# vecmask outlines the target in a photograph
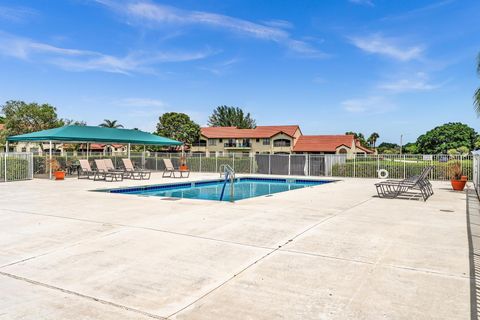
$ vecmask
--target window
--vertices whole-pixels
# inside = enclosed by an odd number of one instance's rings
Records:
[[[208,139],[208,145],[211,146],[215,146],[216,144],[216,139]]]
[[[21,152],[26,152],[26,147],[22,147],[21,150]]]
[[[291,141],[287,139],[278,139],[273,141],[274,147],[289,147],[291,145]]]
[[[222,143],[223,141],[223,139],[219,139],[219,142]]]
[[[270,145],[270,139],[268,138],[264,138],[263,141],[263,145]]]
[[[258,137],[256,140],[257,143],[261,141],[260,140]]]

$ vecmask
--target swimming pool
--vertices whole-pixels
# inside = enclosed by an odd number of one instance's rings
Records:
[[[182,198],[212,200],[220,200],[221,195],[224,184],[224,179],[211,180],[191,182],[135,187],[100,190],[105,192],[136,195],[172,198]],[[234,200],[240,200],[254,197],[265,196],[277,193],[334,182],[334,180],[317,180],[295,179],[260,178],[254,177],[247,177],[243,178],[236,178],[234,184]],[[225,187],[223,201],[230,201],[230,183],[228,182]]]

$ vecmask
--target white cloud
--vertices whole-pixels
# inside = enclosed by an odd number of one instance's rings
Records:
[[[349,0],[349,2],[360,5],[364,5],[373,7],[374,5],[374,3],[370,0]]]
[[[378,96],[370,96],[372,97],[350,99],[346,100],[341,103],[342,107],[347,111],[353,113],[384,113],[389,111],[393,109],[394,107],[393,103],[389,101],[384,97]]]
[[[364,37],[355,37],[349,38],[353,45],[364,51],[368,53],[384,55],[397,60],[403,61],[407,61],[415,59],[419,59],[422,55],[424,51],[423,47],[418,45],[406,47],[403,47],[398,43],[399,41],[393,38],[387,38],[379,34],[374,34]]]
[[[25,38],[15,36],[0,31],[0,55],[8,56],[25,60],[33,60],[56,65],[66,70],[75,71],[87,71],[92,70],[116,73],[128,74],[134,72],[154,72],[153,66],[160,63],[189,61],[203,59],[214,53],[209,49],[203,51],[193,52],[134,52],[130,53],[125,56],[114,56],[94,51],[65,48],[55,46]]]
[[[201,25],[229,31],[251,37],[274,42],[284,46],[296,53],[306,57],[317,58],[322,58],[328,55],[315,48],[307,42],[295,39],[285,29],[292,28],[291,24],[286,21],[279,20],[270,21],[263,23],[257,23],[225,15],[200,11],[191,11],[179,9],[171,6],[157,4],[147,1],[129,1],[120,3],[107,0],[95,0],[99,3],[125,15],[131,20],[129,21],[157,27],[159,26],[172,25],[178,26],[187,25]]]
[[[241,61],[241,59],[237,58],[233,58],[215,64],[210,66],[203,66],[199,67],[199,69],[207,71],[215,75],[219,76],[224,74],[228,72],[233,66]]]
[[[394,81],[381,84],[378,87],[394,93],[399,93],[415,91],[428,91],[436,89],[442,85],[437,85],[429,83],[428,76],[424,73],[419,72],[412,77],[399,79]]]
[[[0,20],[4,20],[14,22],[22,22],[26,21],[39,13],[36,11],[30,8],[24,7],[14,7],[0,6]]]

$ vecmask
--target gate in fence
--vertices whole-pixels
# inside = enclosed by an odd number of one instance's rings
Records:
[[[0,182],[18,181],[23,180],[28,180],[33,179],[33,155],[30,153],[0,153]]]

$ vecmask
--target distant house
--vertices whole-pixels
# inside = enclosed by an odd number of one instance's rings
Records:
[[[361,145],[359,141],[352,135],[302,135],[298,140],[293,149],[293,153],[326,154],[346,154],[350,155],[355,154],[372,154],[375,152]]]
[[[293,152],[293,148],[302,133],[298,125],[286,125],[282,126],[258,126],[254,129],[239,129],[235,127],[207,127],[201,128],[200,140],[192,145],[191,151],[195,153],[205,153],[208,155],[223,155],[231,153],[258,154],[289,154]]]

